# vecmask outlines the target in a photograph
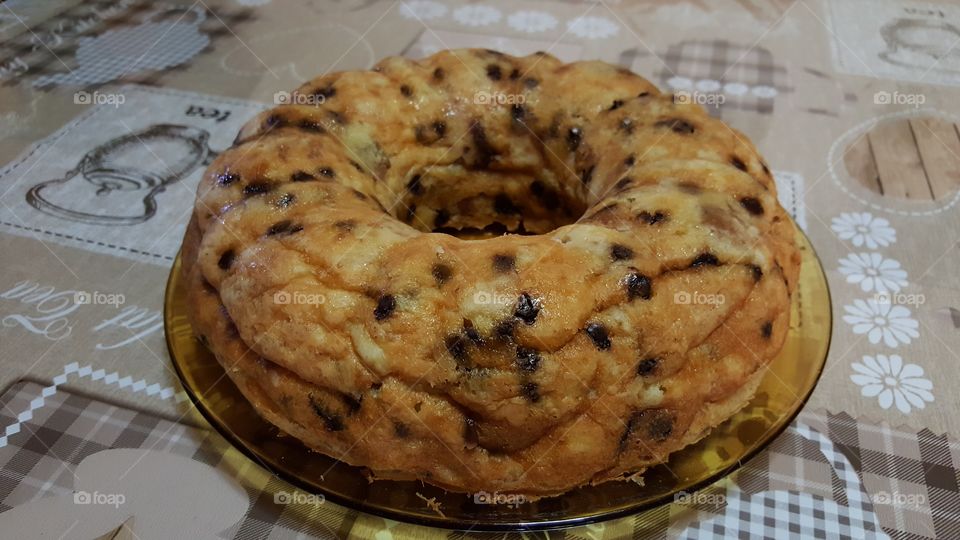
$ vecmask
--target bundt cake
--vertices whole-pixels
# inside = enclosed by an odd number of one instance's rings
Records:
[[[779,204],[769,168],[744,135],[625,69],[596,61],[564,63],[543,52],[520,58],[489,50],[455,50],[422,59],[386,58],[370,70],[326,74],[303,85],[285,102],[251,119],[203,175],[182,253],[195,332],[262,417],[315,450],[368,470],[374,478],[417,479],[457,492],[493,491],[543,496],[636,473],[700,438],[747,403],[786,337],[800,262],[792,223]]]

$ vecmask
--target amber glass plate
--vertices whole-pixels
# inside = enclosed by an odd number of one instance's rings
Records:
[[[279,477],[307,491],[323,494],[327,499],[350,508],[394,519],[437,527],[492,531],[544,529],[574,526],[629,515],[673,500],[675,494],[699,489],[733,471],[777,437],[802,408],[820,376],[828,351],[831,335],[831,303],[824,272],[807,238],[798,232],[803,261],[798,291],[793,300],[791,326],[784,348],[771,364],[750,404],[695,445],[673,454],[667,464],[651,468],[643,476],[643,485],[633,482],[613,482],[577,489],[563,495],[517,505],[475,503],[473,496],[451,492],[415,481],[368,481],[363,470],[309,450],[293,437],[279,435],[278,430],[258,416],[211,354],[194,338],[187,318],[186,283],[181,277],[179,256],[174,263],[165,294],[165,328],[170,355],[188,393],[205,418],[240,450]],[[425,503],[434,497],[442,515]]]

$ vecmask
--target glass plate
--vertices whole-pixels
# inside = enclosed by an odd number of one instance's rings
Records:
[[[277,476],[309,492],[319,493],[343,506],[393,519],[437,527],[486,531],[531,530],[576,526],[632,514],[671,501],[677,492],[691,492],[730,473],[776,438],[802,408],[819,378],[828,353],[832,324],[831,301],[823,269],[806,236],[797,234],[803,259],[797,294],[793,297],[791,325],[783,351],[772,361],[754,399],[746,407],[699,442],[671,455],[668,463],[648,469],[643,475],[644,486],[633,482],[612,482],[580,488],[561,495],[513,506],[475,503],[472,495],[452,492],[418,482],[377,480],[369,483],[363,470],[309,450],[296,439],[281,435],[275,427],[260,418],[227,376],[212,354],[194,338],[187,318],[186,285],[180,274],[180,257],[175,260],[167,286],[164,311],[166,336],[171,357],[188,395],[208,421],[236,447]],[[434,497],[442,515],[426,504]]]

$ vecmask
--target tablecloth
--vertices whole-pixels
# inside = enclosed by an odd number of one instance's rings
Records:
[[[8,0],[0,5],[0,300],[0,516],[0,529],[39,535],[40,526],[23,528],[25,517],[52,514],[47,530],[83,538],[129,530],[136,538],[198,537],[225,538],[463,538],[495,535],[419,527],[349,510],[296,490],[237,453],[192,409],[167,356],[162,323],[163,292],[204,166],[231,143],[240,125],[300,83],[323,72],[366,68],[387,55],[418,57],[446,48],[487,47],[514,54],[548,51],[564,60],[600,59],[634,70],[681,99],[695,101],[751,138],[772,167],[782,203],[811,240],[829,280],[834,318],[833,341],[822,378],[801,414],[774,443],[730,477],[643,514],[538,536],[581,538],[705,538],[714,536],[960,538],[960,397],[955,390],[960,362],[960,210],[960,109],[960,6],[946,2],[875,0],[504,1],[442,2],[431,0],[117,0]],[[208,504],[135,504],[113,469],[130,462],[146,482],[173,486],[162,470],[197,486],[183,501],[219,492]],[[103,189],[113,181],[129,189]],[[132,501],[116,503],[125,489]]]

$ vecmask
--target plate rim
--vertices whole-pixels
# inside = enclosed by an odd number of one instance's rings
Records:
[[[395,509],[353,500],[338,494],[319,489],[298,477],[275,470],[220,422],[196,394],[193,387],[185,383],[186,379],[174,352],[172,341],[171,322],[167,308],[172,296],[172,285],[176,273],[180,271],[182,253],[178,251],[166,282],[164,294],[164,334],[169,356],[181,385],[194,407],[211,427],[245,457],[271,475],[309,493],[317,493],[346,509],[406,523],[442,529],[478,532],[528,532],[565,529],[613,520],[641,513],[668,504],[671,494],[665,494],[652,500],[612,511],[595,513],[567,518],[556,518],[539,521],[499,523],[475,522],[468,528],[454,518],[448,518],[440,514],[411,515]],[[723,479],[743,467],[776,440],[793,422],[805,407],[820,381],[830,353],[834,328],[833,301],[827,277],[821,259],[809,237],[791,218],[796,232],[803,237],[817,266],[818,276],[823,280],[830,323],[827,328],[823,360],[819,365],[812,385],[798,401],[794,410],[786,416],[782,425],[771,431],[769,438],[762,444],[748,450],[736,461],[718,470],[704,479],[686,487],[683,491],[692,493]],[[338,460],[341,465],[356,468],[360,468]],[[229,384],[235,384],[228,378]]]

